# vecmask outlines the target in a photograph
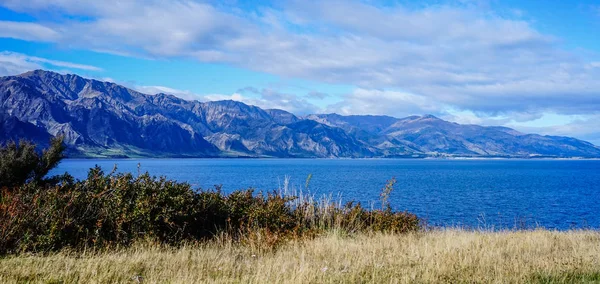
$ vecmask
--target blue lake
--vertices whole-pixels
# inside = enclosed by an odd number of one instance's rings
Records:
[[[97,164],[107,172],[111,171],[116,163],[119,172],[138,172],[138,162],[142,172],[148,171],[152,174],[190,183],[197,188],[209,188],[222,184],[224,192],[251,187],[262,190],[272,190],[282,187],[286,176],[290,179],[290,186],[315,196],[332,195],[336,201],[340,198],[344,201],[355,200],[368,207],[372,206],[379,207],[379,195],[387,180],[395,176],[397,182],[390,198],[393,209],[410,211],[425,219],[430,225],[493,229],[545,227],[551,229],[600,228],[600,161],[596,160],[441,160],[381,159],[336,160],[320,159],[126,159],[122,160],[94,159],[69,159],[63,161],[51,174],[68,172],[75,177],[82,179],[86,177],[88,169]],[[305,188],[307,176],[312,175],[308,188]]]

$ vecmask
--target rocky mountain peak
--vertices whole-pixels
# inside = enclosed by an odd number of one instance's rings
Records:
[[[587,142],[572,138],[524,134],[506,127],[487,127],[450,123],[432,115],[414,116],[403,118],[372,115],[313,114],[302,118],[283,110],[263,109],[232,100],[206,102],[188,101],[169,94],[147,95],[113,83],[41,70],[36,70],[16,76],[0,77],[0,142],[17,138],[28,138],[44,146],[50,136],[65,135],[72,154],[83,156],[177,156],[207,157],[220,156],[283,157],[398,157],[459,156],[528,157],[532,156],[565,157],[600,157],[600,148]]]

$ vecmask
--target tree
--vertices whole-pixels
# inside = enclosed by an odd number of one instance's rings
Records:
[[[41,183],[47,181],[45,177],[51,169],[55,168],[64,157],[64,151],[66,148],[63,143],[64,137],[60,136],[51,139],[49,147],[40,153],[36,149],[36,145],[29,141],[21,139],[18,143],[11,141],[0,147],[0,188],[17,186],[30,182]]]

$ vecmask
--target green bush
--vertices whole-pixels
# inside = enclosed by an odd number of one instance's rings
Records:
[[[201,241],[225,234],[231,239],[269,248],[287,239],[311,237],[332,230],[341,230],[349,233],[360,232],[384,232],[401,233],[419,230],[419,220],[414,214],[394,212],[388,207],[383,210],[366,210],[358,204],[350,203],[340,207],[325,199],[317,202],[311,199],[284,195],[277,192],[262,193],[249,189],[223,194],[219,187],[212,190],[195,190],[188,184],[151,176],[147,173],[141,175],[106,173],[97,167],[90,170],[85,180],[75,180],[67,174],[55,179],[52,183],[40,183],[33,179],[26,183],[3,188],[0,198],[0,254],[28,251],[50,251],[68,247],[74,249],[126,246],[140,239],[152,239],[165,244],[178,245],[185,241]]]
[[[0,188],[17,186],[29,181],[35,182],[39,183],[43,181],[50,181],[44,179],[50,170],[58,165],[59,161],[64,157],[63,153],[65,149],[63,142],[63,137],[59,137],[51,139],[50,147],[42,152],[41,154],[36,151],[36,146],[32,143],[28,141],[22,140],[18,142],[11,141],[0,147]]]

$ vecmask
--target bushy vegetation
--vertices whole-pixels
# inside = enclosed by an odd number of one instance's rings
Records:
[[[225,194],[218,187],[211,190],[194,189],[189,184],[151,176],[147,173],[135,176],[130,173],[123,174],[105,173],[98,167],[90,169],[86,180],[75,180],[67,174],[51,179],[43,179],[49,168],[55,166],[59,162],[45,156],[62,157],[62,148],[54,144],[61,140],[54,140],[51,148],[40,155],[27,154],[24,158],[13,158],[20,155],[5,156],[15,169],[35,169],[25,178],[14,179],[2,186],[0,201],[0,254],[28,251],[52,251],[67,247],[74,249],[127,246],[141,239],[149,239],[164,244],[177,245],[190,241],[201,241],[224,235],[233,240],[265,248],[274,248],[284,240],[310,238],[332,230],[348,233],[365,232],[388,232],[401,233],[419,230],[419,219],[413,214],[393,211],[388,205],[380,210],[365,210],[360,204],[348,203],[342,206],[325,199],[317,201],[301,196],[288,195],[276,191],[264,193],[248,189]],[[24,150],[9,143],[0,153]],[[385,199],[389,195],[394,179],[386,187]],[[41,171],[29,165],[43,165]],[[2,173],[7,176],[17,176],[11,173]],[[3,167],[9,172],[12,167]]]
[[[63,153],[65,149],[63,142],[63,137],[58,137],[51,140],[49,148],[44,150],[41,154],[36,151],[36,146],[31,142],[24,140],[18,142],[11,141],[0,147],[0,188],[6,187],[11,188],[29,182],[39,183],[48,181],[45,178],[49,171],[58,165],[59,161],[64,157]]]

